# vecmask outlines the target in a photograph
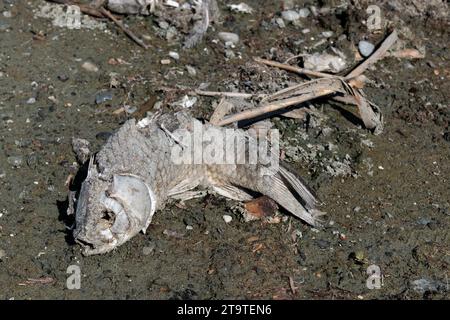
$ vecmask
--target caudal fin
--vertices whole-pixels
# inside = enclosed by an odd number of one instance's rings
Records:
[[[291,213],[311,225],[316,226],[320,226],[321,224],[319,217],[325,214],[317,209],[318,200],[312,192],[301,179],[284,167],[280,166],[278,172],[272,175],[265,176],[264,183],[260,186],[259,191],[270,197]]]

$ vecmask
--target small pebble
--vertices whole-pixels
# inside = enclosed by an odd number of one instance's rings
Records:
[[[232,221],[232,217],[229,215],[223,215],[223,219],[225,222],[226,223],[230,223]]]
[[[95,103],[98,105],[103,103],[107,101],[109,101],[113,99],[113,93],[109,91],[102,91],[98,93],[97,92],[95,99]]]
[[[252,8],[248,5],[245,3],[242,3],[238,4],[232,4],[228,5],[231,11],[239,12],[240,13],[249,14],[253,13],[253,8]]]
[[[280,28],[285,28],[286,26],[283,19],[281,18],[277,18],[275,21]]]
[[[82,64],[82,68],[86,70],[86,71],[93,72],[98,72],[99,70],[99,69],[94,63],[87,61]]]
[[[197,75],[197,72],[195,68],[189,65],[186,65],[186,69],[189,75],[194,77],[195,76]]]
[[[226,43],[228,43],[237,44],[239,41],[239,37],[237,34],[228,32],[219,32],[218,35],[219,39]]]
[[[424,218],[422,217],[417,220],[417,224],[425,226],[431,223],[432,221],[432,220],[428,218]]]
[[[179,54],[177,52],[171,51],[170,53],[169,51],[169,56],[175,60],[179,60],[180,58]]]
[[[36,101],[37,100],[33,97],[32,97],[28,99],[26,103],[29,104],[34,104]]]
[[[124,105],[125,112],[128,114],[132,114],[137,111],[137,107],[135,106]]]
[[[233,50],[229,49],[225,50],[225,54],[224,52],[226,58],[231,59],[235,58],[236,56]]]
[[[358,43],[358,49],[362,56],[367,57],[371,55],[375,48],[375,46],[371,43],[367,41],[363,40]]]
[[[4,11],[3,14],[4,17],[7,18],[11,18],[12,17],[12,13],[9,11]]]
[[[298,13],[300,18],[305,18],[309,16],[311,12],[310,11],[308,8],[303,8],[299,10]]]
[[[166,0],[165,3],[166,6],[169,6],[174,8],[178,8],[180,5],[177,1],[173,0]]]
[[[60,81],[64,82],[68,80],[69,78],[67,75],[63,74],[59,75],[57,77]]]
[[[296,21],[296,20],[300,19],[300,17],[299,13],[293,10],[286,10],[281,13],[282,18],[287,21],[290,22]]]
[[[169,28],[170,24],[169,26],[169,23],[163,20],[164,21],[160,21],[158,24],[160,28],[165,30]]]
[[[160,63],[163,65],[167,65],[170,64],[170,60],[168,59],[163,59],[163,61],[162,59]]]
[[[0,261],[3,261],[6,256],[6,252],[2,249],[0,249]]]
[[[0,21],[0,31],[5,31],[9,29],[10,28],[10,24],[8,22],[1,20]]]

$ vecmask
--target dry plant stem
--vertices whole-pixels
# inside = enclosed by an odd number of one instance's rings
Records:
[[[211,117],[210,118],[210,123],[214,125],[217,125],[228,113],[234,106],[231,103],[227,101],[225,97],[222,97],[220,101],[216,107]]]
[[[397,41],[398,37],[396,30],[394,30],[383,42],[377,50],[359,65],[348,74],[346,75],[345,79],[350,79],[358,76],[362,74],[368,67],[376,62],[383,57],[391,46]]]
[[[254,97],[254,95],[252,94],[236,92],[227,92],[209,91],[196,90],[192,92],[194,94],[204,96],[210,96],[214,97],[215,96],[224,97],[228,97],[241,98],[246,99]]]
[[[110,19],[121,29],[134,41],[139,45],[146,49],[150,48],[149,47],[131,31],[122,24],[122,22],[117,19],[106,9],[102,7],[98,10],[103,14]]]
[[[290,61],[298,58],[301,57],[305,56],[305,54],[300,54],[293,56],[284,61],[284,64],[286,64]]]
[[[256,57],[255,56],[254,61],[260,63],[270,66],[276,67],[285,70],[314,77],[325,78],[334,77],[334,75],[329,74],[310,70],[293,66],[286,64],[280,63],[275,61],[263,59]]]
[[[371,65],[383,57],[391,46],[395,43],[398,38],[397,32],[394,30],[383,42],[377,50],[368,58],[343,78],[324,73],[313,71],[259,58],[253,58],[256,62],[305,75],[310,76],[319,77],[320,79],[313,80],[308,82],[281,90],[265,98],[262,102],[266,102],[273,99],[296,95],[293,97],[283,99],[232,115],[218,122],[218,126],[223,126],[234,122],[253,118],[278,110],[314,99],[320,97],[340,92],[346,95],[331,97],[338,101],[354,104],[358,106],[361,117],[366,127],[370,129],[376,128],[380,124],[378,118],[370,106],[370,104],[358,90],[353,90],[346,81],[359,76]],[[329,80],[329,84],[323,81]]]
[[[269,101],[272,101],[278,98],[278,99],[282,97],[284,95],[291,93],[291,96],[293,93],[297,93],[300,89],[305,87],[305,83],[300,83],[302,84],[295,85],[278,91],[265,98],[261,101],[261,103]]]
[[[294,119],[305,119],[309,109],[305,108],[299,108],[286,112],[282,113],[281,116]]]
[[[332,87],[336,87],[336,89],[341,89],[342,79],[338,77],[334,77],[332,78],[322,78],[313,80],[296,85],[280,90],[273,94],[263,99],[260,104],[267,101],[271,101],[280,99],[284,99],[289,97],[296,96],[303,94],[308,93],[317,86],[320,87],[325,86],[328,84]]]
[[[331,98],[334,100],[342,103],[354,105],[358,105],[358,103],[355,98],[354,96],[350,95],[338,96],[340,95],[336,95]]]
[[[217,125],[222,126],[235,122],[239,121],[253,118],[285,108],[291,106],[299,104],[316,98],[326,96],[338,92],[342,92],[342,88],[338,89],[332,86],[326,85],[316,85],[311,87],[311,91],[302,95],[280,100],[252,109],[246,110],[228,117],[220,121]]]

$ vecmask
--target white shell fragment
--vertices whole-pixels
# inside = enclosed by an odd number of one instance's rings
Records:
[[[174,105],[179,106],[185,109],[187,108],[191,108],[197,101],[197,97],[190,97],[186,95],[182,97],[182,99],[174,103]]]
[[[180,55],[176,52],[172,51],[170,53],[169,51],[169,55],[172,59],[176,60],[179,60],[180,59]]]
[[[228,9],[229,7],[231,11],[239,12],[240,13],[249,14],[253,13],[253,8],[252,8],[248,5],[245,3],[242,3],[238,4],[232,4],[228,5]]]
[[[164,3],[164,5],[171,7],[177,8],[181,6],[180,5],[177,1],[171,0],[166,0]]]
[[[87,61],[83,63],[81,67],[87,71],[92,72],[98,72],[99,70],[99,69],[94,63]]]

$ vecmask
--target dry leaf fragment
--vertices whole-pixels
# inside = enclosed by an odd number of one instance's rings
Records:
[[[275,213],[278,208],[278,206],[275,201],[270,198],[266,196],[261,196],[263,197],[260,197],[245,203],[244,206],[248,213],[257,219],[261,219],[262,218],[271,216]]]

